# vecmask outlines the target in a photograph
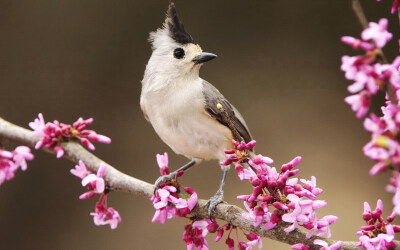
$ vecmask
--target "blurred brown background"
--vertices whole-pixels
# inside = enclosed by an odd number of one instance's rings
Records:
[[[187,29],[205,51],[216,53],[219,57],[202,68],[201,76],[215,85],[243,114],[258,144],[257,151],[273,158],[278,166],[298,155],[302,156],[300,177],[308,179],[315,174],[319,186],[325,191],[321,198],[328,202],[328,207],[321,209],[319,215],[336,214],[340,219],[333,227],[333,239],[357,240],[355,233],[363,223],[361,216],[363,200],[375,203],[378,197],[383,198],[387,214],[391,207],[391,195],[383,191],[390,174],[385,174],[372,178],[367,174],[372,162],[362,155],[361,148],[370,138],[343,100],[348,83],[339,69],[341,55],[357,53],[339,42],[342,35],[359,36],[361,29],[347,0],[292,1],[188,1],[176,0],[177,9]],[[108,0],[74,1],[39,0],[35,1],[0,1],[0,116],[25,128],[42,111],[46,120],[56,119],[69,123],[75,121],[79,116],[96,118],[91,128],[112,138],[112,145],[97,145],[96,154],[122,171],[149,182],[153,182],[159,176],[154,154],[168,151],[173,170],[188,160],[174,154],[158,137],[142,115],[139,104],[142,75],[151,52],[147,34],[160,26],[169,1],[114,1]],[[42,152],[34,152],[36,159],[30,163],[27,172],[18,172],[16,178],[0,186],[0,242],[3,249],[187,249],[181,238],[185,219],[169,220],[166,225],[150,223],[154,211],[150,201],[123,193],[112,193],[109,198],[109,204],[120,212],[122,221],[117,230],[94,226],[90,212],[94,210],[95,200],[78,200],[78,195],[86,190],[80,186],[80,181],[69,173],[73,163]],[[221,173],[216,162],[206,162],[191,170],[181,179],[181,183],[195,189],[202,198],[209,198],[216,191]],[[380,17],[389,17],[391,32],[399,31],[397,16],[389,16],[391,1],[380,3],[370,0],[363,3],[369,20],[378,21]],[[239,181],[235,171],[230,171],[224,193],[227,202],[243,205],[235,199],[236,195],[250,193],[250,185]],[[384,50],[391,60],[397,53],[397,32],[395,38]],[[264,239],[264,249],[289,249],[289,246]],[[224,242],[213,244],[214,236],[207,239],[212,249],[226,249]]]

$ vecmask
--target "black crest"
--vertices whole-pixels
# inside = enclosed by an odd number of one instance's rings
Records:
[[[175,6],[173,2],[170,2],[167,14],[166,25],[168,25],[169,32],[174,41],[181,44],[195,43],[193,39],[189,33],[185,30],[184,26],[180,20],[179,19]]]

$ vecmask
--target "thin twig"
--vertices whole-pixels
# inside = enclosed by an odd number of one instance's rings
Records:
[[[363,9],[359,1],[360,0],[352,0],[352,7],[360,23],[364,29],[368,27],[368,22],[363,10]]]
[[[79,160],[84,161],[87,167],[93,172],[97,172],[99,165],[102,163],[107,166],[104,178],[112,190],[130,193],[140,196],[149,200],[153,194],[153,185],[133,177],[124,174],[105,162],[88,151],[76,142],[69,142],[62,145],[65,151],[65,157],[77,164]],[[235,226],[267,238],[289,244],[302,243],[308,245],[313,249],[317,249],[320,247],[313,245],[313,241],[319,237],[312,236],[309,240],[306,236],[306,232],[302,229],[297,229],[290,233],[287,233],[283,230],[290,224],[282,223],[272,230],[265,230],[263,226],[254,227],[252,222],[243,218],[242,215],[245,211],[236,206],[228,204],[219,204],[214,211],[213,216]],[[32,131],[26,129],[13,124],[0,118],[0,139],[3,139],[33,147],[39,139],[33,135]],[[205,200],[199,199],[198,204],[192,212],[195,217],[200,218],[204,218],[208,216],[208,208]],[[354,241],[344,241],[341,249],[359,249]],[[321,238],[330,244],[336,243],[336,240]],[[54,153],[53,151],[44,148],[44,151]],[[395,243],[400,246],[398,242]]]

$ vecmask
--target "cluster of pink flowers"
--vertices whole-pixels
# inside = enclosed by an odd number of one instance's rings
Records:
[[[391,14],[394,14],[398,9],[400,4],[400,0],[394,0],[393,3],[393,4],[391,8]],[[377,0],[377,2],[379,2],[382,0]]]
[[[158,221],[163,224],[165,223],[167,219],[178,217],[188,217],[195,206],[196,206],[198,198],[197,193],[190,188],[181,186],[176,180],[171,180],[171,181],[164,183],[156,190],[155,194],[151,199],[156,210],[152,220],[153,223]],[[190,223],[185,226],[183,237],[188,249],[208,249],[208,244],[206,240],[208,233],[217,233],[215,241],[220,241],[223,235],[224,231],[230,231],[225,242],[228,245],[229,249],[234,249],[235,242],[230,236],[232,230],[237,228],[227,224],[221,227],[217,223],[214,219],[206,219],[200,220],[190,218]],[[261,237],[255,234],[243,232],[249,241],[247,242],[237,240],[239,249],[248,250],[252,249],[253,246],[258,245],[260,249],[262,246]],[[164,155],[157,155],[157,162],[160,169],[161,177],[170,174],[170,170],[168,166],[168,156],[166,152]],[[184,173],[178,173],[177,176],[181,176]],[[188,199],[181,198],[183,197]]]
[[[243,200],[248,213],[243,214],[243,217],[253,222],[255,227],[264,224],[264,229],[269,230],[275,227],[282,221],[292,224],[284,230],[288,233],[301,226],[309,230],[307,237],[309,238],[313,235],[331,237],[330,226],[339,218],[331,215],[326,216],[321,219],[317,218],[316,210],[327,205],[326,201],[320,200],[315,200],[317,196],[322,193],[322,190],[316,186],[316,178],[312,177],[310,181],[296,178],[290,178],[297,174],[300,170],[294,168],[301,161],[301,157],[296,157],[287,164],[283,164],[279,173],[275,167],[268,166],[274,162],[268,157],[260,155],[252,157],[250,151],[255,145],[255,141],[248,143],[233,141],[235,150],[226,150],[227,160],[220,165],[234,164],[239,176],[241,180],[249,180],[254,189],[251,195],[239,195],[238,200]],[[242,166],[246,163],[250,164],[249,169]]]
[[[363,41],[352,41],[343,36],[342,41],[353,46],[355,48],[361,48],[367,51],[364,55],[351,57],[345,56],[342,59],[342,70],[346,72],[346,78],[355,81],[348,89],[352,93],[359,91],[358,95],[351,96],[346,98],[346,102],[352,105],[353,110],[357,112],[358,119],[367,113],[371,96],[377,93],[379,89],[387,90],[385,106],[381,106],[382,114],[380,117],[372,113],[364,121],[364,128],[371,133],[371,139],[363,148],[364,154],[372,160],[376,162],[369,172],[372,176],[388,169],[393,169],[393,176],[385,190],[394,193],[392,201],[394,206],[393,213],[400,216],[400,176],[398,167],[400,163],[400,145],[399,141],[400,125],[400,75],[399,71],[400,63],[400,57],[396,57],[391,64],[382,64],[377,62],[381,55],[379,50],[385,46],[386,42],[390,40],[392,36],[386,29],[388,24],[387,19],[381,19],[378,24],[374,23],[370,23],[370,27],[362,32]],[[372,236],[370,244],[366,236],[371,236],[371,232],[367,230],[368,235],[362,235],[363,246],[377,245],[381,238],[388,239],[384,234]],[[378,202],[377,212],[375,212],[374,220],[367,222],[370,229],[377,219],[382,223],[381,217],[382,203]],[[399,1],[396,0],[393,5],[393,11],[396,11],[399,6]],[[368,202],[365,210],[370,212]],[[372,44],[374,48],[365,48]],[[392,235],[389,227],[389,236],[388,237]],[[364,82],[358,79],[366,79]],[[374,41],[370,44],[368,41]]]
[[[370,175],[375,175],[393,165],[398,165],[400,162],[400,145],[398,139],[396,138],[399,132],[400,118],[400,106],[394,104],[390,101],[386,101],[386,106],[382,107],[383,117],[377,117],[374,113],[364,120],[364,128],[371,133],[371,141],[366,144],[363,148],[364,154],[372,160],[376,161],[376,164],[370,169]]]
[[[101,225],[105,225],[110,224],[111,229],[115,229],[120,221],[121,223],[121,218],[118,212],[113,208],[107,206],[107,193],[108,193],[105,180],[103,179],[106,169],[106,165],[100,165],[97,174],[95,174],[88,170],[86,166],[83,161],[79,161],[79,165],[75,165],[75,169],[71,169],[71,173],[76,176],[82,179],[82,186],[86,186],[89,190],[80,196],[79,199],[87,199],[91,198],[97,194],[100,194],[99,200],[96,204],[94,213],[90,213],[93,217],[94,222],[97,226]]]
[[[228,231],[228,234],[225,243],[228,247],[228,249],[233,250],[235,247],[235,240],[231,236],[232,231],[236,230],[237,246],[239,250],[250,250],[257,245],[260,250],[262,248],[262,244],[261,237],[255,234],[251,233],[247,233],[242,230],[242,232],[248,241],[240,241],[239,239],[238,228],[235,227],[229,224],[226,224],[220,227],[217,222],[213,219],[205,219],[203,220],[195,221],[191,221],[191,223],[185,226],[183,238],[187,245],[187,249],[190,250],[194,248],[204,250],[208,249],[208,244],[205,238],[208,233],[218,233],[215,239],[215,243],[221,240],[225,231]]]
[[[389,192],[394,193],[392,200],[394,206],[393,211],[394,214],[400,215],[400,173],[397,171],[393,171],[393,175],[391,179],[390,180],[390,185],[389,183],[386,187],[386,191]]]
[[[356,49],[361,49],[365,51],[364,55],[350,56],[343,56],[342,61],[341,70],[345,72],[345,78],[354,82],[347,88],[352,95],[345,98],[345,102],[349,104],[354,112],[356,112],[356,117],[361,118],[368,112],[370,104],[371,97],[377,93],[379,89],[384,88],[386,83],[391,84],[398,96],[400,87],[400,74],[398,70],[400,63],[400,57],[398,57],[391,63],[383,63],[377,62],[381,56],[380,51],[392,37],[392,34],[387,31],[388,20],[383,18],[378,23],[370,22],[368,28],[361,33],[362,40],[347,36],[342,37],[342,41]]]
[[[151,200],[156,211],[153,217],[152,222],[160,221],[163,225],[167,219],[175,217],[185,217],[190,214],[191,210],[197,205],[198,195],[191,188],[180,186],[174,179],[170,182],[162,183],[161,187],[156,190]],[[170,172],[168,165],[168,156],[165,152],[164,155],[157,154],[157,162],[159,166],[161,176],[168,175]],[[187,200],[179,196],[190,196]],[[182,192],[184,189],[185,193]]]
[[[68,124],[61,123],[57,120],[50,122],[45,123],[42,113],[37,116],[39,117],[34,120],[34,122],[29,122],[29,126],[34,130],[34,135],[42,139],[35,145],[35,149],[38,149],[44,146],[47,148],[54,148],[55,153],[56,151],[57,158],[61,158],[64,154],[64,150],[61,143],[75,138],[79,140],[84,146],[91,150],[96,150],[92,142],[111,143],[111,139],[103,135],[98,134],[92,130],[86,130],[85,128],[93,122],[93,118],[85,120],[83,118],[79,118],[72,126]]]
[[[200,220],[198,221],[193,221],[189,224],[185,226],[184,234],[183,235],[183,239],[186,243],[187,247],[188,250],[192,250],[195,246],[196,249],[203,250],[208,250],[208,244],[205,238],[206,236],[209,232],[208,227],[209,225],[208,221],[204,220]]]
[[[400,226],[389,224],[395,220],[395,215],[394,211],[390,216],[387,217],[387,222],[385,222],[382,216],[383,208],[383,204],[381,200],[378,200],[376,208],[373,212],[370,206],[366,201],[364,204],[364,211],[362,215],[363,220],[368,224],[362,227],[360,231],[356,233],[360,236],[359,238],[359,242],[357,246],[361,246],[367,249],[395,249],[396,245],[394,241],[395,233],[400,231]]]
[[[342,245],[342,241],[338,241],[333,244],[329,246],[329,244],[323,240],[317,239],[313,241],[314,245],[322,246],[318,249],[323,250],[336,250],[340,249],[341,245]],[[292,249],[297,250],[309,250],[310,248],[310,247],[302,243],[297,243],[299,244],[292,245]]]
[[[0,186],[4,182],[13,179],[17,170],[20,168],[24,171],[27,169],[27,165],[26,161],[33,160],[34,156],[31,153],[30,148],[23,146],[17,146],[14,151],[8,151],[0,148]]]

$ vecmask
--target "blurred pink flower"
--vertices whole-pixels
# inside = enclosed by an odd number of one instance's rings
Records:
[[[322,250],[336,250],[340,249],[341,245],[342,245],[342,241],[338,241],[333,244],[330,247],[328,243],[322,240],[318,239],[317,239],[312,242],[316,245],[323,246],[319,249]]]
[[[190,250],[194,248],[204,250],[208,250],[208,244],[205,238],[208,233],[207,225],[208,227],[209,223],[205,220],[201,220],[199,221],[195,221],[192,223],[185,226],[185,230],[183,235],[183,239],[186,243],[187,247],[188,250]]]
[[[399,0],[394,0],[391,8],[391,14],[393,14],[398,10],[400,2]],[[379,2],[382,0],[376,0]]]
[[[393,205],[394,205],[393,212],[398,215],[400,215],[400,173],[396,171],[393,171],[393,175],[390,180],[390,184],[386,186],[386,191],[388,192],[395,193],[392,199]]]
[[[20,168],[24,171],[27,169],[27,165],[26,161],[30,161],[34,159],[33,153],[31,154],[30,148],[25,146],[18,146],[11,152],[0,148],[0,185],[6,181],[13,179],[15,176],[16,171]]]
[[[365,42],[350,36],[343,36],[341,39],[342,42],[347,44],[351,46],[355,49],[362,49],[368,51],[370,51],[374,49],[374,46],[371,44],[367,42]]]
[[[378,48],[383,48],[386,44],[388,41],[392,39],[392,35],[391,33],[387,31],[388,24],[388,20],[384,18],[381,18],[378,23],[372,22],[369,23],[369,27],[363,31],[361,35],[362,39],[366,41],[371,40],[373,40],[375,44]]]
[[[349,104],[354,112],[356,112],[356,117],[359,118],[363,117],[368,111],[370,103],[371,96],[370,92],[363,90],[365,91],[362,91],[358,94],[346,97],[345,102]]]
[[[292,244],[291,249],[298,250],[309,250],[310,248],[310,247],[302,243],[298,243],[293,245]]]
[[[75,169],[71,169],[70,171],[71,173],[79,178],[83,179],[87,176],[93,173],[89,171],[88,171],[86,167],[86,166],[82,160],[79,160],[79,164],[75,166]]]

